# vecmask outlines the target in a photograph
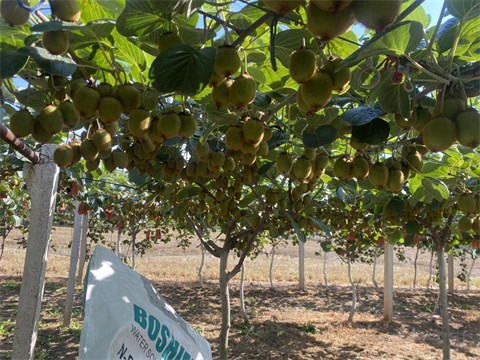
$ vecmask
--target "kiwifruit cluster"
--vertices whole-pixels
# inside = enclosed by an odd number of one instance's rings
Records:
[[[457,225],[458,229],[462,232],[467,232],[471,230],[476,234],[480,234],[480,194],[467,191],[459,196],[457,202],[457,206],[459,211],[463,212],[464,214],[458,221]]]

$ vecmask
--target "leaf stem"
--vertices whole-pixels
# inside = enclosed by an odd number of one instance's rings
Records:
[[[426,69],[409,56],[410,55],[404,54],[405,57],[418,69],[431,77],[435,79],[439,82],[444,84],[448,84],[450,81],[439,76],[433,73]]]

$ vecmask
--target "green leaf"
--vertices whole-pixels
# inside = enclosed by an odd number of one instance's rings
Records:
[[[353,125],[358,126],[363,125],[368,123],[374,119],[384,114],[384,112],[381,108],[377,107],[379,106],[371,107],[360,106],[345,112],[340,115],[340,118],[352,124]]]
[[[321,246],[324,252],[330,252],[333,248],[331,241],[322,241],[321,244]]]
[[[363,143],[367,143],[371,145],[379,145],[386,141],[389,135],[390,129],[390,125],[384,120],[380,118],[375,118],[370,122],[364,125],[360,126],[352,126],[352,136],[359,142]]]
[[[79,30],[84,27],[83,26],[68,22],[59,21],[55,20],[55,21],[42,22],[31,27],[31,30],[34,32],[57,31],[60,30]]]
[[[139,174],[137,169],[135,167],[133,170],[128,173],[129,182],[130,180],[138,186],[143,186],[148,178],[148,175],[144,174]]]
[[[323,230],[329,237],[331,233],[331,228],[325,225],[325,223],[321,220],[317,218],[312,218],[311,216],[310,220],[313,222],[322,230]]]
[[[191,205],[190,202],[186,201],[184,202],[179,204],[175,206],[173,213],[173,217],[178,218],[185,218],[189,210]]]
[[[163,27],[167,20],[163,16],[161,10],[151,1],[145,1],[127,1],[125,8],[117,19],[117,29],[120,34],[127,37],[134,36],[141,36],[145,34],[148,34],[155,30]],[[160,4],[165,1],[159,1]]]
[[[395,230],[397,231],[393,232],[388,235],[388,240],[387,240],[390,245],[396,245],[402,238],[403,240],[403,234],[401,230]]]
[[[25,65],[28,59],[27,55],[20,53],[16,51],[8,51],[0,50],[0,78],[3,79],[12,77],[18,73]]]
[[[429,20],[427,15],[423,7],[424,6],[417,6],[417,8],[406,17],[405,16],[404,21],[408,20],[417,21],[421,23],[425,28],[428,26]],[[402,3],[399,13],[401,14],[402,12],[415,2],[415,0],[407,0]]]
[[[446,185],[441,181],[432,178],[428,178],[426,177],[422,179],[422,184],[425,188],[436,200],[440,202],[444,199],[448,199],[450,195],[449,191]]]
[[[70,75],[75,71],[77,67],[75,62],[69,58],[51,54],[46,50],[39,47],[26,46],[19,49],[18,50],[19,53],[30,56],[39,66],[42,69],[50,74],[62,76],[66,77]]]
[[[306,148],[316,148],[330,144],[334,141],[337,135],[337,131],[336,128],[330,125],[324,125],[317,128],[315,132],[311,132],[305,131],[303,133],[303,142]]]
[[[464,16],[468,14],[472,11],[472,12],[476,11],[477,15],[480,10],[480,5],[478,0],[451,0],[446,2],[449,13],[454,16],[458,18],[462,18]]]
[[[408,93],[404,88],[403,84],[394,84],[388,76],[381,84],[380,87],[378,97],[378,102],[381,108],[387,113],[399,113],[405,118],[410,117],[414,102],[414,97],[412,93]]]
[[[153,81],[154,87],[161,92],[174,92],[187,95],[194,95],[203,89],[209,82],[213,69],[216,53],[216,49],[211,47],[204,48],[197,51],[188,45],[184,44],[178,44],[165,51],[156,58],[150,69],[150,76]]]
[[[285,214],[290,221],[292,225],[292,226],[296,232],[299,239],[301,241],[304,243],[306,242],[306,238],[305,234],[299,224],[295,222],[292,216],[287,212],[285,212]]]
[[[290,56],[292,52],[298,50],[302,44],[304,37],[308,43],[311,34],[305,30],[296,29],[292,29],[278,32],[275,39],[275,55],[287,69],[289,65]]]
[[[275,165],[275,162],[268,162],[260,167],[258,171],[258,175],[262,175],[268,172],[270,168],[274,165]]]
[[[396,196],[392,198],[387,205],[387,207],[390,211],[398,213],[401,213],[404,209],[404,201],[400,198]]]
[[[406,230],[408,234],[418,234],[420,231],[420,224],[415,220],[411,220],[407,222],[406,226]]]

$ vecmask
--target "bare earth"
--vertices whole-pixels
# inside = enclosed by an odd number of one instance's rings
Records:
[[[261,255],[252,263],[249,259],[246,264],[246,306],[252,326],[245,326],[238,315],[238,278],[233,279],[231,289],[232,311],[232,327],[230,339],[231,359],[441,359],[441,323],[437,312],[432,318],[431,313],[435,305],[437,289],[434,279],[430,282],[433,290],[427,291],[425,287],[428,278],[430,254],[420,254],[418,262],[417,289],[412,290],[414,249],[406,251],[407,262],[395,262],[394,322],[388,325],[381,320],[383,308],[382,297],[372,285],[372,265],[353,264],[353,279],[359,283],[357,311],[352,325],[347,323],[352,298],[347,276],[347,268],[335,254],[329,254],[327,259],[328,293],[323,282],[323,257],[314,255],[321,248],[314,240],[305,245],[307,291],[297,290],[298,274],[298,249],[290,244],[277,249],[274,262],[274,277],[275,291],[270,290],[268,274],[271,256]],[[218,280],[218,260],[206,255],[203,272],[204,288],[199,286],[197,276],[201,253],[194,239],[192,246],[184,251],[174,243],[155,245],[148,256],[136,259],[136,270],[154,282],[161,293],[185,320],[211,343],[214,357],[218,359],[218,339],[221,319]],[[46,286],[38,335],[36,359],[76,359],[82,321],[82,287],[76,290],[71,328],[62,327],[62,322],[69,262],[71,229],[58,227],[52,234],[52,243],[57,251],[50,251]],[[480,359],[480,265],[477,260],[472,276],[469,293],[465,292],[465,284],[456,279],[456,293],[449,296],[449,304],[452,338],[452,359]],[[14,233],[8,237],[4,256],[0,264],[0,359],[9,359],[13,340],[13,331],[23,268],[25,251],[17,245],[20,234]],[[381,290],[383,283],[383,257],[379,257],[376,278]],[[114,242],[116,235],[106,234],[107,245]],[[460,265],[456,263],[455,271],[460,272]]]

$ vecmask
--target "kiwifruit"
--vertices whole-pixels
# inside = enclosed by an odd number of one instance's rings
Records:
[[[413,125],[414,129],[421,132],[426,123],[431,119],[432,115],[429,110],[424,108],[418,107],[413,110],[411,116],[412,122],[413,120]]]
[[[352,135],[350,138],[350,146],[356,150],[358,151],[362,151],[366,149],[369,145],[370,144],[365,143],[361,143],[356,140]]]
[[[80,143],[78,141],[74,140],[70,143],[70,147],[71,147],[73,152],[73,156],[71,162],[71,164],[75,164],[79,162],[81,159]]]
[[[352,168],[351,172],[353,177],[359,179],[359,180],[363,179],[367,177],[369,173],[370,165],[368,161],[365,158],[361,157],[355,157],[351,164]]]
[[[180,128],[178,132],[178,136],[182,138],[188,138],[192,137],[197,129],[197,124],[195,118],[192,114],[184,113],[183,112],[177,115],[180,118],[181,124]]]
[[[118,129],[118,121],[113,122],[108,124],[103,124],[103,129],[105,129],[112,137],[115,136]]]
[[[148,131],[147,135],[149,139],[153,142],[157,144],[162,142],[163,141],[163,137],[159,134],[158,129],[158,124],[160,120],[159,118],[152,118],[151,124]]]
[[[328,12],[321,9],[311,2],[310,3],[306,10],[307,18],[307,27],[312,35],[320,37],[322,41],[329,41],[349,31],[355,20],[353,12],[353,8],[349,6],[335,13]]]
[[[423,128],[422,133],[423,137],[423,141],[425,145],[430,151],[435,152],[442,151],[446,150],[452,146],[455,141],[456,137],[456,126],[454,122],[445,116],[438,116],[432,118]]]
[[[476,200],[473,194],[463,194],[459,196],[457,205],[458,205],[459,210],[467,214],[474,213],[476,209]]]
[[[303,156],[309,160],[311,161],[315,159],[316,157],[316,150],[314,149],[309,148],[305,148],[304,151]]]
[[[64,100],[70,93],[71,91],[71,85],[68,83],[66,78],[59,76],[55,76],[51,75],[48,80],[47,83],[47,87],[53,91],[55,99],[59,100],[60,101]]]
[[[154,152],[155,150],[155,143],[154,143],[149,139],[143,139],[141,142],[142,147],[145,152],[150,153]]]
[[[333,118],[335,119],[329,124],[334,127],[337,131],[336,139],[342,138],[352,127],[352,124],[344,120],[340,117]]]
[[[70,145],[66,144],[62,144],[64,145],[59,145],[55,150],[53,155],[53,159],[56,164],[61,167],[64,167],[71,164],[73,157],[73,151]]]
[[[10,129],[14,135],[21,138],[29,135],[33,133],[35,126],[35,117],[26,109],[18,111],[13,114],[10,119],[10,126],[9,124]]]
[[[388,180],[386,185],[387,189],[394,193],[396,193],[402,189],[405,182],[405,176],[402,170],[396,169],[390,169],[389,172]]]
[[[80,17],[81,12],[80,7],[77,0],[51,0],[51,6],[52,14],[57,18],[63,21],[70,22],[76,22]]]
[[[206,158],[209,156],[210,152],[210,148],[208,143],[206,142],[202,142],[198,141],[195,146],[195,148],[197,155],[201,158]]]
[[[415,172],[420,172],[422,169],[424,164],[423,163],[422,155],[418,152],[408,154],[405,159],[407,165],[409,169]]]
[[[233,84],[233,80],[229,79],[227,79],[222,83],[214,88],[212,91],[211,95],[212,101],[217,108],[225,107],[229,105],[230,101],[230,88]]]
[[[294,168],[294,173],[297,178],[301,179],[305,179],[309,177],[312,172],[312,167],[311,163],[308,159],[304,158],[300,158],[295,161]]]
[[[319,154],[321,155],[317,155],[315,159],[315,167],[317,168],[324,169],[328,166],[329,162],[329,158],[328,156],[324,154]]]
[[[335,71],[337,67],[343,59],[341,58],[334,58],[336,59],[331,59],[324,64],[322,68],[323,71],[327,72],[330,76],[332,80],[332,88],[334,91],[343,92],[346,88],[350,81],[351,77],[351,72],[349,68],[345,68],[338,71]]]
[[[321,71],[317,71],[311,79],[300,86],[301,95],[305,104],[309,107],[317,111],[327,104],[330,99],[332,95],[332,81],[328,73]]]
[[[297,105],[300,111],[306,114],[314,113],[315,111],[315,109],[309,106],[305,103],[301,94],[301,86],[297,92]]]
[[[255,145],[259,144],[263,140],[264,134],[264,125],[262,121],[256,118],[250,118],[244,123],[243,128],[243,135],[244,141],[250,144]]]
[[[206,164],[201,162],[197,164],[196,169],[196,176],[201,177],[206,177],[208,172],[208,168]]]
[[[53,138],[53,134],[44,130],[37,118],[33,132],[31,134],[34,140],[42,144],[45,144],[50,142]]]
[[[252,144],[245,142],[244,143],[242,146],[241,151],[244,154],[250,155],[255,154],[258,152],[260,145],[260,143],[256,144]]]
[[[102,160],[103,167],[109,172],[111,172],[115,171],[116,167],[115,165],[114,158],[111,156],[110,156],[107,158]]]
[[[69,45],[69,40],[66,31],[62,30],[57,30],[55,31],[44,31],[42,37],[42,41],[43,47],[47,50],[52,54],[57,55],[62,55],[66,53],[68,49]]]
[[[462,232],[466,232],[471,230],[472,228],[473,223],[473,219],[465,215],[466,216],[462,216],[458,221],[457,225],[458,229]]]
[[[181,122],[180,118],[175,112],[169,112],[162,115],[158,124],[157,128],[159,133],[163,138],[168,139],[173,137],[178,136],[181,126]]]
[[[237,126],[232,126],[227,129],[227,130],[225,134],[225,145],[228,150],[235,151],[239,151],[242,147],[244,143],[244,141],[243,132],[241,128]]]
[[[107,83],[101,83],[100,85],[96,87],[96,89],[100,94],[102,98],[107,97],[111,97],[113,92],[113,86]]]
[[[353,9],[355,17],[358,21],[366,27],[378,31],[382,31],[393,22],[397,18],[401,4],[401,0],[382,1],[372,0],[363,0],[359,1],[353,1]]]
[[[96,159],[91,161],[87,161],[86,160],[85,165],[88,171],[92,172],[96,170],[98,167],[100,163],[100,159],[96,158]]]
[[[477,235],[480,234],[480,216],[477,216],[477,217],[473,219],[472,225],[472,229]]]
[[[242,158],[243,162],[246,166],[250,166],[254,164],[257,159],[257,155],[256,153],[252,154],[246,154],[244,153]]]
[[[110,149],[111,149],[112,144],[112,140],[110,135],[107,131],[103,129],[99,129],[93,134],[92,139],[96,149],[100,152],[104,152]]]
[[[94,88],[87,86],[78,89],[75,94],[74,101],[75,108],[80,115],[87,118],[95,114],[99,106],[101,100],[101,96],[99,92]]]
[[[353,159],[349,156],[344,156],[346,157],[341,157],[336,160],[334,164],[333,171],[334,176],[338,178],[339,179],[351,179],[353,176],[353,168],[352,163]]]
[[[263,141],[260,142],[258,152],[257,150],[257,155],[260,156],[267,156],[269,152],[269,147],[268,142],[267,142],[263,140]]]
[[[457,141],[462,145],[474,149],[480,145],[480,114],[475,108],[471,108],[462,112],[457,116],[455,120],[456,128],[456,135]]]
[[[279,172],[285,174],[289,173],[292,169],[293,167],[293,161],[292,156],[286,153],[282,153],[277,156],[276,163],[276,167]]]
[[[162,35],[159,40],[158,46],[159,54],[170,48],[175,45],[179,44],[183,44],[184,42],[183,38],[178,34],[170,32],[167,32]]]
[[[394,115],[396,125],[402,129],[408,129],[415,125],[415,122],[413,118],[404,118],[401,114],[397,113]]]
[[[219,85],[224,82],[226,78],[217,74],[217,73],[213,71],[211,77],[209,81],[209,86],[214,87],[218,86]]]
[[[273,135],[273,131],[272,128],[266,127],[264,130],[264,136],[263,140],[268,142],[269,141],[270,141]]]
[[[285,14],[289,12],[290,11],[294,10],[300,6],[304,4],[304,0],[264,0],[263,2],[266,7],[280,14]]]
[[[137,88],[130,84],[126,84],[117,88],[115,96],[122,104],[123,112],[130,113],[140,105],[140,97],[141,99],[140,93]]]
[[[309,80],[313,76],[315,72],[316,64],[315,53],[307,48],[301,47],[300,49],[295,51],[290,55],[289,66],[289,73],[292,79],[299,83],[303,83]]]
[[[334,13],[340,11],[349,6],[352,2],[352,0],[314,0],[310,1],[312,2],[318,7],[324,11],[326,11]]]
[[[229,98],[230,102],[234,108],[238,109],[243,107],[253,102],[255,98],[256,94],[256,83],[253,77],[246,72],[244,72],[241,76],[237,77],[233,83],[230,87],[229,94]]]
[[[119,100],[114,97],[108,96],[102,98],[99,104],[98,111],[98,115],[102,123],[106,124],[115,122],[120,118],[123,111],[122,104]]]
[[[86,139],[81,143],[80,147],[80,151],[82,155],[82,156],[87,162],[96,160],[98,156],[98,151],[94,143],[91,139]]]
[[[214,65],[214,72],[220,76],[226,77],[233,75],[240,69],[241,65],[241,60],[235,47],[228,45],[223,45],[218,48]]]
[[[48,105],[39,112],[38,120],[45,131],[54,134],[61,131],[64,125],[62,112],[54,105]]]
[[[78,89],[79,89],[88,85],[82,80],[75,80],[70,83],[70,93],[69,95],[72,100],[73,100]]]
[[[370,167],[368,178],[371,184],[377,188],[381,189],[382,188],[387,185],[389,176],[389,172],[388,168],[384,165],[380,163],[376,163]]]
[[[128,127],[131,134],[137,138],[141,138],[148,134],[149,128],[151,124],[151,120],[150,113],[143,109],[136,109],[131,111],[128,122]]]
[[[209,159],[209,165],[210,165],[216,169],[218,170],[219,169],[224,165],[225,161],[225,153],[221,151],[216,151],[212,153]]]
[[[435,116],[441,115],[445,116],[451,120],[454,121],[459,114],[465,109],[465,105],[464,101],[460,98],[456,97],[445,97],[443,100],[443,110],[442,107],[442,101],[439,95],[433,111],[432,116],[437,117]]]
[[[77,125],[79,123],[80,119],[80,114],[76,111],[74,103],[68,100],[64,101],[62,101],[58,106],[58,110],[62,113],[64,125],[68,127],[73,127]]]
[[[225,159],[224,165],[222,166],[222,170],[227,173],[233,172],[232,171],[236,168],[235,161],[231,156],[227,156]]]
[[[19,6],[17,0],[2,0],[0,3],[0,13],[2,17],[6,22],[12,26],[20,26],[26,24],[28,21],[30,16],[30,12],[24,9]],[[23,4],[29,5],[28,0],[22,0]]]

